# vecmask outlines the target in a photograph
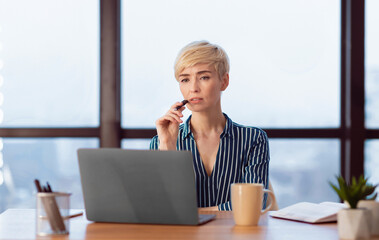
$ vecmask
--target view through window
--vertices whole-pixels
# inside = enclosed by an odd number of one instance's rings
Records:
[[[379,41],[379,30],[378,26],[379,20],[379,15],[377,14],[379,10],[379,1],[371,0],[366,0],[365,13],[365,87],[365,114],[366,120],[365,124],[367,128],[375,129],[379,129],[379,45],[377,44]],[[379,140],[368,140],[365,144],[365,174],[369,177],[370,182],[377,183],[379,182]]]
[[[0,128],[61,127],[99,127],[99,1],[83,0],[79,1],[19,0],[17,1],[0,1]],[[73,192],[71,203],[73,207],[83,208],[83,203],[77,166],[76,149],[80,147],[99,147],[98,139],[84,138],[0,138],[0,212],[11,207],[34,207],[34,195],[36,191],[32,181],[36,178],[50,182],[55,190]]]

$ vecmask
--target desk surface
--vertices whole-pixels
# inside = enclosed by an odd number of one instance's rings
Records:
[[[306,240],[319,239],[325,240],[332,239],[338,239],[337,225],[335,223],[321,224],[316,225],[273,218],[266,215],[262,217],[259,226],[249,227],[241,227],[235,226],[231,212],[217,212],[217,218],[206,224],[199,226],[154,225],[140,224],[124,224],[102,223],[94,223],[86,220],[85,216],[83,216],[70,220],[70,234],[51,238],[56,240],[61,239],[192,239],[216,239],[220,240],[225,239],[284,239],[308,239]],[[35,234],[35,209],[9,209],[0,215],[0,239],[34,239],[38,237]],[[37,239],[49,239],[46,237],[41,237]]]

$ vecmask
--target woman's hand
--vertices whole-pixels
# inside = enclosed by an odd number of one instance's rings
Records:
[[[218,206],[215,206],[211,207],[206,207],[198,208],[199,211],[219,211]]]
[[[156,121],[156,125],[159,141],[159,149],[162,150],[176,150],[176,145],[178,134],[179,129],[179,125],[183,122],[181,119],[183,116],[182,112],[185,108],[182,102],[178,102],[171,106],[171,107],[169,111],[163,116]],[[182,107],[177,110],[176,109],[176,108],[182,106]]]

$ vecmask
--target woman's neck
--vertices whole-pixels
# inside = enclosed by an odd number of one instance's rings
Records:
[[[191,126],[191,130],[194,134],[196,136],[208,135],[209,133],[214,132],[221,134],[225,127],[226,121],[226,119],[221,110],[222,109],[219,109],[214,111],[198,112],[193,112],[190,122]]]

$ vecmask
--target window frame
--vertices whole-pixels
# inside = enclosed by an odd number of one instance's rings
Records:
[[[379,129],[365,129],[365,90],[364,85],[365,23],[365,1],[341,0],[341,69],[341,99],[340,112],[341,120],[339,128],[294,128],[289,129],[283,128],[275,128],[264,129],[270,138],[296,138],[321,139],[336,138],[340,140],[340,163],[342,176],[349,178],[364,174],[364,142],[368,139],[379,139]],[[109,147],[120,148],[122,139],[143,139],[152,138],[156,133],[156,129],[134,129],[121,127],[121,58],[120,54],[121,37],[120,33],[121,23],[121,15],[120,10],[121,0],[100,0],[100,121],[100,126],[95,128],[0,128],[0,137],[7,138],[19,138],[70,137],[74,138],[99,137],[100,147]]]

